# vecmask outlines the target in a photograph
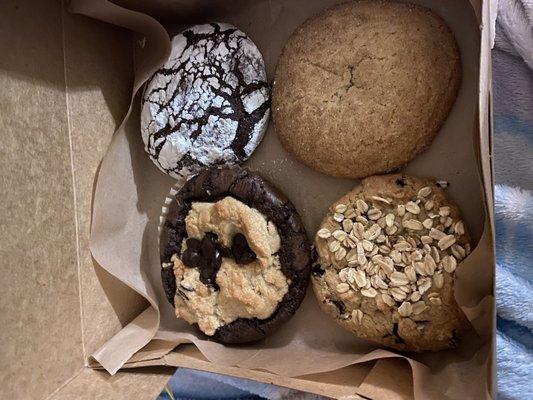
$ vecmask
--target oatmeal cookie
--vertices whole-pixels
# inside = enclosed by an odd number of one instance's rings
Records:
[[[312,279],[315,293],[324,311],[332,316],[338,323],[358,336],[400,350],[418,351],[439,350],[454,347],[466,323],[465,317],[455,301],[453,285],[456,266],[471,252],[471,240],[457,206],[447,199],[443,189],[433,180],[394,174],[366,178],[354,189],[331,206],[316,235],[315,244],[318,258],[313,270]]]

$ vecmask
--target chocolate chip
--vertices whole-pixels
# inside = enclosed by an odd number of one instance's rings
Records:
[[[221,256],[224,258],[233,258],[232,250],[224,246],[219,243],[217,247],[220,252]]]
[[[193,238],[188,238],[186,244],[187,242],[187,248],[193,250],[197,252],[200,250],[201,245],[201,241],[197,239]]]
[[[314,245],[311,250],[311,261],[313,264],[317,262],[318,262],[318,254],[316,249]]]
[[[190,268],[194,268],[198,267],[202,259],[199,253],[193,249],[187,248],[182,255],[182,260],[185,265]]]
[[[452,339],[450,340],[450,344],[453,348],[457,347],[458,344],[460,340],[460,335],[458,331],[459,330],[453,329],[452,332]]]
[[[393,323],[393,329],[392,334],[394,335],[396,342],[397,343],[402,344],[400,343],[405,343],[405,342],[401,336],[399,335],[398,328],[399,327],[398,323]]]
[[[403,178],[396,179],[396,184],[401,187],[402,187],[402,188],[406,186],[406,184],[404,178],[402,177]]]
[[[223,257],[232,258],[239,264],[248,264],[256,259],[256,255],[250,248],[245,236],[239,233],[234,236],[231,250],[219,243],[217,235],[211,232],[207,232],[201,241],[190,237],[186,242],[187,248],[183,253],[181,258],[184,264],[190,268],[198,268],[200,272],[200,282],[218,289],[216,282],[216,275],[221,266]]]
[[[216,245],[216,241],[212,235],[206,234],[203,239],[201,243],[201,251],[202,259],[208,263],[212,262],[218,255],[221,256],[217,250]]]
[[[173,270],[173,264],[164,264],[161,270],[161,275],[166,296],[170,303],[174,306],[174,298],[177,288],[175,276]]]
[[[197,239],[193,238],[189,238],[186,242],[187,249],[184,252],[181,257],[183,262],[186,266],[191,268],[195,268],[199,266],[202,260],[201,254],[201,241]]]
[[[234,236],[232,245],[231,249],[232,251],[233,257],[238,264],[247,264],[252,262],[256,259],[256,255],[253,251],[249,246],[245,236],[239,233]]]
[[[185,265],[190,268],[198,268],[200,273],[200,281],[217,289],[219,288],[215,281],[216,275],[221,265],[222,260],[222,256],[217,244],[218,236],[212,233],[207,233],[201,241],[194,238],[187,239],[186,244],[187,248],[180,257]]]
[[[222,257],[219,250],[217,248],[217,236],[212,233],[207,233],[202,240],[201,245],[201,261],[198,266],[200,273],[200,281],[205,284],[213,286],[217,290],[218,286],[216,283],[216,275],[222,263]]]
[[[342,301],[338,300],[331,300],[332,303],[336,306],[339,311],[340,314],[343,314],[346,310],[345,304]]]
[[[319,263],[317,263],[313,265],[312,270],[313,275],[320,277],[324,275],[325,271],[321,266]]]

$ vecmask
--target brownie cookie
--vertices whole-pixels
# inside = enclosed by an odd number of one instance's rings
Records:
[[[434,351],[454,347],[461,331],[465,328],[466,320],[455,300],[453,285],[456,266],[471,252],[471,242],[458,208],[446,198],[443,189],[433,180],[397,175],[385,175],[366,178],[354,189],[331,206],[316,235],[317,264],[313,268],[314,290],[324,311],[332,316],[338,323],[358,336],[399,350],[418,351]]]
[[[185,320],[213,339],[225,343],[240,343],[258,340],[269,334],[293,315],[303,299],[309,279],[311,265],[310,248],[302,222],[294,207],[287,198],[257,174],[238,167],[226,168],[211,167],[192,178],[182,187],[171,204],[161,234],[160,246],[163,284],[168,300],[174,305],[177,316]]]
[[[162,171],[177,179],[185,178],[197,172],[204,166],[217,165],[232,165],[246,160],[260,143],[266,129],[270,110],[270,95],[263,58],[256,46],[245,34],[233,26],[225,23],[214,23],[194,26],[173,37],[170,57],[163,67],[155,73],[146,86],[142,101],[141,132],[149,156]]]
[[[286,44],[278,61],[273,88],[273,118],[280,141],[287,150],[311,168],[338,177],[357,178],[390,171],[402,166],[428,147],[444,122],[455,100],[461,77],[460,55],[453,35],[442,19],[431,11],[416,5],[378,1],[356,1],[332,7],[309,19],[294,32]]]

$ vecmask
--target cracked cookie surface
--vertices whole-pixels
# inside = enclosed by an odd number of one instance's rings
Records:
[[[190,179],[180,190],[171,204],[160,236],[160,248],[163,286],[168,299],[174,306],[177,314],[215,340],[226,343],[242,343],[261,339],[275,330],[295,313],[304,297],[309,278],[311,265],[309,244],[300,218],[294,207],[288,199],[259,175],[238,167],[228,168],[211,167]]]
[[[313,270],[312,278],[314,289],[323,310],[330,315],[342,326],[360,337],[400,350],[433,351],[454,347],[461,333],[465,328],[466,321],[454,298],[453,287],[456,266],[472,251],[470,237],[456,205],[447,199],[442,188],[434,180],[398,175],[383,175],[366,178],[354,189],[331,206],[316,235],[315,242],[318,258]]]
[[[225,23],[212,23],[188,28],[173,38],[170,57],[163,67],[157,71],[147,84],[143,95],[141,117],[141,131],[146,150],[154,163],[164,172],[177,179],[183,179],[209,165],[231,165],[245,161],[260,143],[267,126],[270,109],[270,95],[263,58],[256,46],[245,34],[233,26]]]
[[[287,42],[277,64],[272,96],[272,112],[276,131],[284,147],[301,161],[312,168],[334,176],[356,178],[391,171],[405,164],[428,147],[444,122],[455,100],[461,77],[460,55],[453,35],[442,19],[427,9],[415,5],[376,1],[358,1],[335,6],[309,19],[296,29]]]

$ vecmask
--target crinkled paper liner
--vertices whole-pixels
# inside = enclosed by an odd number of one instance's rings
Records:
[[[115,373],[137,352],[155,338],[176,344],[193,343],[209,361],[216,364],[268,371],[286,378],[333,371],[346,366],[380,359],[401,358],[406,362],[392,364],[391,371],[400,374],[409,368],[413,378],[413,390],[415,399],[468,398],[484,398],[488,396],[493,318],[492,280],[493,276],[493,245],[490,220],[481,216],[483,207],[491,204],[490,189],[489,149],[485,107],[477,114],[477,104],[486,105],[487,92],[484,84],[478,89],[479,34],[475,15],[466,0],[435,1],[419,0],[415,2],[428,6],[444,17],[458,38],[463,61],[463,82],[457,102],[441,132],[429,150],[411,163],[404,171],[416,175],[435,176],[452,182],[448,193],[459,205],[478,244],[471,254],[457,269],[456,298],[474,327],[469,336],[463,339],[458,349],[436,353],[404,355],[381,349],[359,340],[322,314],[311,291],[294,317],[273,335],[259,343],[240,346],[227,346],[200,338],[194,329],[174,316],[174,311],[165,298],[161,285],[159,255],[159,232],[167,210],[160,207],[164,200],[166,207],[179,187],[157,170],[144,152],[139,130],[139,90],[155,70],[165,62],[170,50],[169,36],[161,24],[147,14],[121,7],[105,0],[73,0],[71,10],[138,32],[144,39],[137,63],[130,110],[114,136],[100,168],[95,192],[90,246],[94,259],[111,274],[147,299],[151,306],[93,354],[92,358],[111,373]],[[279,0],[248,2],[213,2],[208,10],[197,1],[161,2],[122,2],[135,9],[150,7],[150,12],[166,19],[170,13],[165,7],[175,7],[178,24],[205,22],[201,16],[206,13],[213,20],[224,20],[240,27],[252,37],[264,54],[268,76],[272,78],[277,55],[290,32],[314,12],[339,1],[301,0],[285,1]],[[313,232],[328,205],[354,186],[355,182],[331,178],[312,171],[297,163],[282,150],[270,124],[264,139],[247,166],[259,172],[282,189],[297,207],[309,232]],[[145,358],[160,356],[160,351],[152,353],[146,347],[142,353]],[[487,71],[485,54],[480,67],[482,74]]]
[[[160,243],[159,241],[163,226],[166,220],[169,209],[170,204],[174,201],[176,195],[183,186],[185,182],[178,182],[173,185],[168,194],[165,198],[163,205],[161,209],[161,214],[159,218],[159,224],[157,229],[158,233],[158,249]],[[190,180],[193,176],[189,177]]]

